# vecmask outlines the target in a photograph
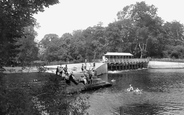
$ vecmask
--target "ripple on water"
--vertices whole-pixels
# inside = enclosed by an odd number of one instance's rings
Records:
[[[122,114],[133,115],[161,115],[165,114],[178,115],[184,115],[184,73],[179,70],[166,70],[168,69],[160,71],[162,70],[157,71],[157,70],[140,71],[129,73],[123,74],[114,74],[106,77],[107,80],[115,79],[116,81],[114,85],[110,88],[107,88],[95,91],[91,93],[81,94],[78,96],[83,98],[88,96],[88,99],[86,99],[88,106],[87,110],[85,111],[91,115],[118,115]],[[135,87],[138,87],[139,89],[143,89],[143,93],[141,95],[137,95],[126,91],[130,83]]]

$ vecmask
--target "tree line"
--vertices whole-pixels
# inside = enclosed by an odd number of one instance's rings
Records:
[[[36,35],[33,27],[37,24],[35,20],[31,20],[31,24],[20,24],[21,36],[19,30],[16,31],[15,36],[12,36],[9,38],[14,39],[15,43],[9,43],[9,49],[7,53],[6,50],[0,50],[5,54],[4,58],[7,59],[6,57],[11,58],[8,60],[13,60],[20,63],[28,63],[34,60],[41,60],[50,62],[55,61],[63,61],[82,62],[86,59],[90,61],[96,59],[101,59],[104,53],[109,52],[129,52],[133,54],[137,58],[144,58],[148,57],[157,58],[184,58],[184,45],[183,41],[184,37],[184,25],[177,21],[165,22],[157,13],[157,8],[153,5],[149,5],[144,2],[139,2],[127,6],[117,13],[117,20],[113,22],[108,24],[105,28],[101,22],[93,27],[89,27],[83,30],[76,30],[71,33],[65,33],[60,37],[55,34],[47,34],[38,44],[33,41]],[[7,31],[8,34],[11,31]],[[8,48],[5,46],[2,48]],[[57,0],[56,1],[53,3],[57,3]],[[0,34],[2,36],[4,34]]]
[[[133,57],[142,58],[150,57],[155,58],[184,58],[184,42],[183,44],[184,36],[184,25],[177,21],[167,22],[157,15],[157,8],[153,5],[149,5],[144,2],[138,2],[135,4],[129,5],[125,7],[117,13],[117,20],[111,23],[107,27],[103,27],[101,22],[93,27],[89,27],[84,30],[77,30],[72,33],[65,33],[60,37],[55,34],[49,34],[45,35],[43,39],[40,41],[39,45],[41,46],[39,55],[40,59],[50,61],[57,61],[61,60],[66,61],[70,60],[71,61],[83,61],[86,59],[90,60],[97,59],[101,59],[102,55],[107,52],[130,52],[135,56]]]
[[[0,0],[0,66],[7,65],[13,65],[17,63],[27,63],[37,58],[36,54],[38,49],[34,40],[36,33],[33,28],[38,25],[35,18],[34,19],[33,15],[38,13],[39,12],[43,12],[45,8],[55,4],[59,3],[59,0]]]

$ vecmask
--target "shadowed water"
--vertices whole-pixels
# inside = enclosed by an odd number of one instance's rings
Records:
[[[98,90],[97,91],[89,92],[77,95],[72,104],[73,110],[77,109],[79,111],[84,114],[95,115],[166,115],[184,115],[184,69],[153,69],[149,70],[143,70],[124,72],[117,74],[110,74],[102,76],[102,79],[111,82],[113,78],[115,81],[112,87]],[[126,89],[128,88],[131,83],[134,88],[138,88],[143,90],[142,94],[136,94],[131,92],[127,92]]]

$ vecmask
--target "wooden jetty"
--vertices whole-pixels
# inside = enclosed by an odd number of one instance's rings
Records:
[[[147,68],[149,60],[147,59],[117,59],[115,60],[109,60],[106,62],[108,71],[114,71],[119,70],[119,71],[123,70],[127,70],[138,69]]]
[[[77,85],[71,84],[71,85],[66,87],[66,90],[68,94],[73,94],[83,92],[95,90],[99,90],[98,89],[112,86],[112,84],[106,81],[104,81],[100,78],[97,78],[93,79],[91,84],[85,84],[85,85],[81,83]]]
[[[95,90],[106,87],[112,86],[112,84],[108,82],[104,81],[102,81],[97,83],[87,84],[86,87],[85,85],[83,89],[81,89],[82,92],[86,91]]]
[[[129,53],[124,53],[112,52],[108,52],[104,55],[103,59],[104,61],[107,65],[107,71],[120,71],[125,70],[138,69],[147,68],[149,60],[150,59],[144,58],[146,59],[137,58],[133,58],[133,55]]]

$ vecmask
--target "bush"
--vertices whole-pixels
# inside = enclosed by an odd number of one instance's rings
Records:
[[[164,57],[167,58],[174,58],[179,59],[177,58],[182,59],[184,58],[184,46],[180,45],[176,45],[178,46],[167,46],[165,50],[164,52],[163,50]]]
[[[53,74],[45,73],[20,73],[6,74],[0,73],[0,115],[41,115],[41,111],[46,111],[50,113],[51,114],[63,113],[67,113],[68,108],[68,104],[66,100],[66,95],[65,91],[64,86],[60,84],[61,78]],[[43,105],[45,107],[39,108],[38,108],[37,104],[39,105]]]

